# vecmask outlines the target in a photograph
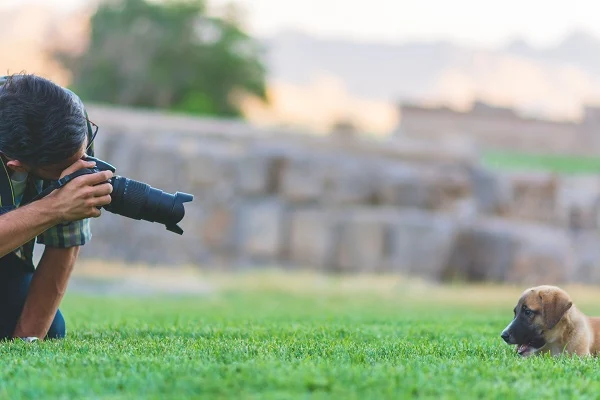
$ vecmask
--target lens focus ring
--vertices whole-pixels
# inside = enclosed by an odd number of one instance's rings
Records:
[[[147,194],[149,187],[147,184],[126,178],[120,178],[125,180],[123,191],[118,196],[122,198],[116,202],[122,206],[122,210],[118,210],[119,213],[127,217],[137,218],[147,199]]]

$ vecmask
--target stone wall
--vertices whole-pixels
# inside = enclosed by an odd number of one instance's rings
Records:
[[[470,111],[464,112],[446,108],[424,107],[407,104],[400,106],[400,123],[396,135],[433,140],[438,140],[448,138],[466,140],[476,144],[481,150],[507,150],[533,153],[587,155],[596,155],[600,150],[600,137],[596,134],[600,125],[596,116],[597,110],[587,107],[583,121],[554,121],[520,117],[511,110],[480,106],[477,102]]]
[[[205,268],[234,269],[277,265],[289,269],[304,268],[336,273],[372,272],[405,274],[442,282],[449,280],[527,282],[600,281],[600,253],[598,223],[600,179],[593,177],[570,178],[543,174],[498,174],[481,168],[472,149],[455,145],[404,140],[374,141],[361,138],[320,137],[291,132],[260,130],[239,123],[165,116],[157,113],[137,112],[96,106],[89,109],[90,118],[100,126],[96,155],[116,166],[118,175],[141,181],[168,192],[182,191],[195,195],[193,203],[186,203],[186,216],[180,225],[185,231],[183,237],[168,231],[160,224],[134,220],[107,212],[93,222],[93,240],[81,251],[84,257],[153,264],[193,264]]]

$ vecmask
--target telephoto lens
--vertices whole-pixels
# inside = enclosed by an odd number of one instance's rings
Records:
[[[148,184],[121,176],[115,175],[109,181],[113,187],[111,195],[111,203],[102,207],[109,212],[138,220],[142,220],[164,224],[169,231],[182,235],[183,231],[178,225],[185,215],[185,210],[183,203],[192,201],[194,197],[190,194],[179,192],[171,194],[152,187]],[[107,170],[115,172],[116,168],[109,163],[87,155],[86,160],[96,162],[95,168],[89,170],[90,173]]]
[[[185,214],[183,203],[193,201],[193,196],[186,193],[176,192],[174,195],[152,187],[145,183],[119,176],[115,176],[108,181],[112,184],[113,188],[111,195],[111,203],[103,207],[103,208],[112,213],[138,220],[142,220],[164,224],[168,230],[181,235],[183,231],[177,224],[182,220]]]

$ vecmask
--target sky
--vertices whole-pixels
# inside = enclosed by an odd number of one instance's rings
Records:
[[[550,0],[334,0],[232,0],[244,8],[247,13],[247,25],[252,34],[262,36],[275,34],[286,29],[296,29],[322,36],[350,38],[357,40],[399,42],[410,40],[435,40],[443,38],[470,45],[495,46],[501,45],[515,37],[522,37],[534,46],[551,46],[575,29],[584,29],[600,38],[600,25],[597,20],[600,13],[600,3],[596,0],[572,0],[568,1]],[[55,3],[57,7],[68,8],[84,4],[87,0],[45,0],[46,3]],[[20,4],[36,0],[0,0],[1,5]],[[209,4],[219,6],[231,0],[209,0]]]
[[[276,33],[279,29],[292,27],[322,35],[350,37],[361,40],[391,41],[451,39],[464,43],[493,46],[500,45],[517,36],[521,36],[535,46],[545,46],[554,44],[574,29],[584,29],[600,36],[600,25],[598,21],[600,5],[597,0],[572,0],[568,1],[550,0],[335,0],[237,0],[249,13],[249,24],[255,32],[262,35]],[[223,4],[224,0],[212,0]]]

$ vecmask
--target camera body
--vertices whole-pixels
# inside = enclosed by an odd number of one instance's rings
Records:
[[[114,173],[116,172],[116,168],[112,165],[108,163],[107,162],[91,156],[86,155],[83,159],[90,162],[95,162],[96,165],[92,168],[88,168],[88,173],[94,173],[109,170]]]
[[[172,194],[164,192],[145,183],[115,175],[107,181],[114,187],[111,196],[111,203],[101,208],[115,214],[138,220],[142,220],[164,224],[167,230],[182,235],[183,231],[177,224],[182,220],[185,214],[183,203],[193,201],[193,195],[179,192]],[[62,179],[69,180],[83,174],[89,174],[109,170],[115,174],[116,168],[107,162],[87,155],[84,160],[97,163],[93,168],[82,169]]]

